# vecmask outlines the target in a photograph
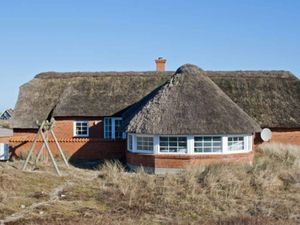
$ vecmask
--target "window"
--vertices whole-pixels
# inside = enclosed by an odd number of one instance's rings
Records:
[[[160,137],[160,152],[168,153],[178,153],[176,152],[182,153],[186,153],[187,151],[187,138],[185,137]]]
[[[194,140],[194,152],[197,153],[203,153],[218,152],[222,152],[222,144],[221,137],[209,137],[203,136],[205,137],[195,137]]]
[[[104,121],[104,138],[107,139],[111,139],[112,137],[112,124],[111,126],[112,121],[111,118],[105,118]]]
[[[85,137],[89,136],[88,121],[77,121],[73,123],[75,124],[74,129],[75,127],[74,132],[74,136],[81,137]]]
[[[120,118],[104,118],[104,138],[107,139],[122,139],[122,129],[121,131],[122,125],[122,119]]]
[[[140,151],[151,151],[152,153],[153,149],[153,137],[143,136],[138,136],[136,137],[137,141],[137,149],[135,150]]]
[[[122,120],[120,119],[114,119],[115,125],[115,139],[122,139],[122,132],[121,127],[122,129],[121,125],[122,127]]]
[[[244,150],[244,137],[228,137],[228,150],[231,151],[239,151]]]
[[[132,135],[128,135],[128,141],[127,139],[128,143],[128,150],[132,150],[133,148],[133,139]]]

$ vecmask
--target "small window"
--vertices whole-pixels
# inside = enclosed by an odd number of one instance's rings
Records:
[[[136,150],[139,151],[147,151],[152,152],[153,150],[153,137],[143,136],[137,136],[136,138],[137,142],[137,146]]]
[[[133,140],[132,135],[128,135],[128,141],[127,139],[128,143],[128,150],[130,150],[130,152],[133,148]]]
[[[239,151],[244,150],[244,137],[228,137],[228,150],[231,151]]]
[[[187,138],[185,137],[160,137],[160,152],[167,153],[186,153],[187,151]]]
[[[194,152],[197,153],[205,153],[218,152],[222,152],[222,142],[221,137],[211,137],[207,136],[201,137],[203,136],[199,136],[194,138]]]
[[[74,136],[81,137],[85,137],[89,136],[89,134],[88,121],[76,121],[75,124]]]

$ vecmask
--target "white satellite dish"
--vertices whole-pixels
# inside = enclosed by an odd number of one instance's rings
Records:
[[[260,134],[261,138],[263,141],[267,141],[271,140],[272,136],[272,133],[270,129],[268,128],[264,128],[261,132]]]

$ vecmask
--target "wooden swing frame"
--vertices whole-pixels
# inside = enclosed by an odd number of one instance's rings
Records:
[[[51,135],[55,143],[59,153],[63,160],[68,169],[69,168],[69,164],[59,143],[53,131],[53,128],[55,121],[54,119],[51,119],[51,121],[47,120],[45,120],[39,125],[39,129],[36,135],[35,135],[33,143],[29,151],[28,155],[22,168],[23,171],[26,171],[26,169],[35,149],[39,136],[41,136],[42,140],[42,145],[40,149],[38,150],[35,161],[35,166],[38,163],[45,148],[46,148],[47,152],[51,159],[53,165],[56,171],[59,176],[62,176],[52,152],[49,145],[48,140],[48,139]]]

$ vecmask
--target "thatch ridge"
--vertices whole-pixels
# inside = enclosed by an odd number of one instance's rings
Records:
[[[179,68],[169,81],[153,92],[148,96],[141,100],[141,107],[136,107],[137,111],[133,112],[133,115],[129,115],[130,119],[126,120],[127,132],[133,133],[152,134],[178,135],[197,134],[249,134],[260,131],[259,125],[230,99],[201,69],[194,65],[186,64]]]
[[[154,71],[126,71],[122,72],[118,71],[95,72],[60,72],[48,71],[50,72],[45,72],[37,74],[34,78],[45,79],[64,79],[79,78],[94,77],[115,76],[149,76],[166,75],[170,75],[174,73],[173,71],[158,72]]]

